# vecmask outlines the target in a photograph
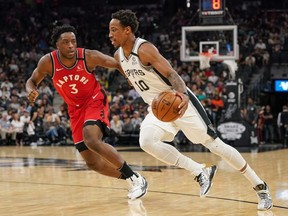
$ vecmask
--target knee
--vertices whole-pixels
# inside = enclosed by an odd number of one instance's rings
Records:
[[[215,140],[213,139],[208,141],[203,145],[206,147],[213,153],[217,154],[222,150],[224,145],[226,146],[226,145],[221,139],[217,138]]]
[[[100,149],[102,141],[99,137],[94,135],[85,127],[83,129],[83,136],[84,142],[87,147],[87,148],[92,149],[92,150],[97,152],[101,150]]]
[[[139,142],[141,149],[143,149],[145,151],[149,151],[153,145],[154,142],[156,142],[152,140],[154,139],[150,136],[143,136],[140,134]]]

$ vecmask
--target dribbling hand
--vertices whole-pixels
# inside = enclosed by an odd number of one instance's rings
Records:
[[[180,118],[183,116],[186,111],[188,107],[189,100],[189,96],[187,94],[179,93],[181,92],[176,92],[176,95],[180,96],[182,100],[183,101],[179,104],[178,109],[179,107],[179,112],[178,112],[180,116]]]

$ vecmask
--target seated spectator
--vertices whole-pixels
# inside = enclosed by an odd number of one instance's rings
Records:
[[[68,114],[67,106],[64,104],[63,103],[60,107],[60,109],[57,114],[59,116],[60,120],[59,130],[58,128],[59,135],[62,139],[62,141],[66,141],[66,138],[70,138],[68,139],[72,140],[72,133],[71,129],[70,118]]]
[[[260,49],[262,51],[267,49],[266,45],[263,41],[262,39],[259,39],[257,43],[255,44],[254,49],[257,50],[255,49]]]
[[[53,101],[53,97],[54,95],[51,89],[48,85],[46,81],[43,81],[38,88],[39,95],[44,94],[46,94],[50,100],[51,101]]]
[[[245,59],[245,64],[249,66],[254,67],[255,65],[256,60],[254,56],[253,57],[252,53],[248,55]]]
[[[112,119],[110,122],[110,136],[109,138],[110,142],[113,146],[116,145],[117,142],[119,138],[118,138],[122,132],[123,122],[120,118],[119,115],[114,115],[113,114]]]
[[[48,138],[52,143],[52,144],[56,144],[59,140],[59,136],[58,129],[60,124],[60,120],[59,116],[55,113],[53,108],[51,106],[47,114],[45,114],[43,123],[44,129]]]
[[[9,91],[13,88],[14,84],[13,86],[12,82],[10,82],[8,77],[5,77],[4,83],[3,81],[1,84],[1,88],[3,92],[3,87],[6,87],[6,91],[11,92]]]
[[[132,134],[134,130],[133,124],[132,124],[130,116],[126,113],[124,113],[123,116],[123,125],[122,130],[123,134]]]
[[[211,99],[212,108],[213,114],[214,112],[213,119],[214,126],[217,126],[221,117],[223,108],[224,108],[224,102],[221,97],[217,94]]]
[[[219,79],[219,78],[215,73],[215,71],[211,70],[211,74],[207,79],[208,82],[211,82],[215,85]]]
[[[215,88],[212,82],[207,82],[206,86],[204,90],[204,92],[207,98],[213,98],[214,93],[215,89]]]
[[[12,141],[15,142],[16,142],[16,146],[23,146],[23,136],[24,122],[22,122],[20,121],[20,117],[18,113],[14,113],[12,116],[12,119],[11,124],[13,128],[14,132],[12,137]]]
[[[134,111],[133,116],[131,120],[131,124],[132,124],[134,129],[134,133],[138,134],[140,131],[140,127],[143,120],[140,116],[140,113],[138,111]]]
[[[29,138],[29,141],[34,142],[38,141],[37,140],[35,134],[35,128],[34,124],[31,120],[31,118],[29,110],[25,109],[22,116],[20,116],[20,121],[24,123],[24,130],[23,128],[24,135],[25,137],[25,133]]]
[[[7,113],[0,113],[0,129],[1,139],[0,144],[3,145],[8,145],[10,140],[11,142],[12,140],[12,136],[15,137],[15,133],[12,126],[10,121],[9,121]]]

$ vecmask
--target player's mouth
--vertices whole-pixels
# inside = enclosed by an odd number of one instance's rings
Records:
[[[112,45],[115,46],[116,46],[117,42],[115,39],[112,39],[110,40]]]
[[[75,51],[73,50],[71,51],[69,51],[68,54],[69,56],[73,56],[75,53]]]

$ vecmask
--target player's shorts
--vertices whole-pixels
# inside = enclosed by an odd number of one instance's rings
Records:
[[[148,110],[149,112],[141,124],[141,129],[143,129],[147,127],[151,128],[152,127],[157,127],[162,129],[167,132],[165,138],[169,137],[171,140],[161,140],[164,141],[171,141],[180,129],[190,141],[195,144],[205,143],[212,138],[217,138],[217,134],[210,121],[204,109],[198,100],[197,100],[195,95],[189,91],[190,102],[186,111],[182,118],[176,120],[172,122],[163,122],[157,119],[153,114],[150,107]]]
[[[86,101],[81,107],[69,107],[68,110],[70,118],[72,133],[73,140],[75,145],[79,143],[83,142],[83,128],[85,125],[94,124],[98,125],[101,129],[103,133],[104,136],[109,134],[110,123],[109,118],[109,104],[107,100],[106,96],[104,92],[99,92],[99,94],[103,94],[96,97],[95,99],[91,98],[91,99]],[[100,96],[105,96],[103,97]]]

